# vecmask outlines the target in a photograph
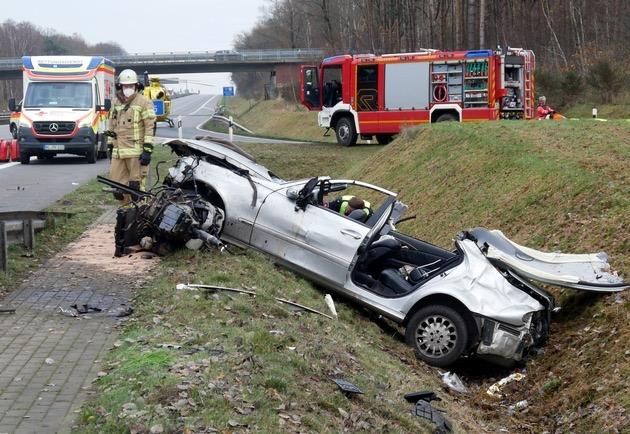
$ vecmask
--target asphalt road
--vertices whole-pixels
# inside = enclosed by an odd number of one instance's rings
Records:
[[[68,155],[61,155],[49,161],[37,159],[33,156],[29,165],[22,165],[18,163],[0,163],[0,212],[29,210],[36,211],[48,207],[67,194],[93,179],[99,174],[108,173],[109,160],[100,160],[95,164],[87,164],[84,157]],[[193,138],[197,136],[209,136],[228,140],[228,134],[206,132],[200,128],[213,114],[216,106],[221,100],[220,96],[198,94],[172,100],[171,116],[175,121],[181,115],[182,125],[182,137]],[[169,128],[166,123],[159,123],[156,133],[157,139],[178,138],[178,128]],[[234,141],[239,142],[268,143],[297,143],[293,142],[234,135]],[[0,129],[0,138],[10,139],[8,125],[2,125]]]

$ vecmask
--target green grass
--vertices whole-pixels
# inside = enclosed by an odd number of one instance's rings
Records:
[[[107,376],[99,380],[99,394],[82,410],[78,432],[126,432],[139,422],[148,427],[160,422],[167,431],[211,427],[220,431],[286,432],[299,429],[310,432],[431,432],[431,426],[411,415],[402,395],[415,390],[437,390],[458,432],[517,430],[524,426],[533,431],[543,431],[559,420],[581,415],[570,429],[581,433],[594,426],[612,431],[623,428],[623,406],[628,403],[629,364],[625,352],[630,336],[628,296],[581,297],[566,291],[557,294],[567,313],[556,318],[545,352],[527,364],[527,380],[511,390],[505,401],[497,404],[484,393],[497,378],[486,370],[465,380],[471,391],[470,397],[453,397],[440,389],[439,371],[417,361],[392,328],[383,326],[355,305],[335,298],[340,320],[333,321],[308,313],[295,314],[272,297],[283,297],[326,312],[321,290],[255,252],[238,252],[234,255],[181,250],[163,260],[157,278],[139,293],[134,322],[123,330],[122,345],[106,357]],[[629,124],[622,122],[570,122],[506,122],[471,124],[440,124],[409,130],[390,145],[345,148],[334,145],[244,145],[260,162],[287,179],[327,174],[336,177],[356,177],[399,192],[417,218],[400,225],[402,231],[449,248],[457,231],[473,226],[499,228],[516,241],[535,248],[576,252],[607,250],[614,265],[626,276],[630,275],[627,217],[630,213],[628,168],[630,164]],[[222,292],[211,294],[175,291],[175,284],[185,281],[255,289],[257,297]],[[366,394],[349,399],[339,393],[330,377],[342,377],[360,386]],[[529,411],[507,417],[505,406],[528,398]],[[119,417],[125,403],[133,403],[145,413],[133,419]],[[194,403],[175,408],[183,394]],[[164,343],[182,344],[182,349],[161,348]]]

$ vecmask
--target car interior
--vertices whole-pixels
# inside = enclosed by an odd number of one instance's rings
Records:
[[[400,297],[416,290],[433,277],[459,264],[464,256],[457,251],[452,252],[431,244],[397,232],[393,232],[383,235],[373,242],[369,244],[358,259],[351,276],[354,282],[371,291],[385,297]]]

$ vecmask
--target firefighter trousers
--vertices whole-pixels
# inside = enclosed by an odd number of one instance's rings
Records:
[[[141,167],[139,159],[137,156],[126,158],[112,158],[110,169],[110,179],[124,185],[134,186],[130,183],[136,184],[136,188],[140,187],[140,183],[142,176],[141,171]],[[119,199],[122,206],[131,203],[131,195],[125,194],[123,200]]]

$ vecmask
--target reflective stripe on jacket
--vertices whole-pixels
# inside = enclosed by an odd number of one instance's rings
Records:
[[[342,202],[339,211],[340,214],[345,216],[349,203],[350,200],[356,196],[350,195],[346,195],[341,198]],[[361,210],[369,217],[371,213],[371,203],[365,200],[363,202],[365,207]]]
[[[108,129],[116,133],[116,139],[108,138],[108,142],[114,146],[112,154],[112,158],[124,158],[139,157],[143,151],[143,144],[148,143],[153,145],[153,131],[155,119],[155,115],[152,101],[140,94],[136,92],[126,104],[116,100],[110,112],[108,123]]]

